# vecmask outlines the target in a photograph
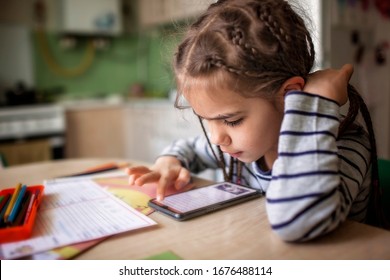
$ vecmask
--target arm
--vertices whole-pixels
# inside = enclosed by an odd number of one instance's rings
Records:
[[[279,143],[279,156],[273,167],[273,177],[267,192],[267,210],[272,228],[286,241],[300,241],[313,238],[331,231],[347,218],[353,202],[356,198],[367,173],[370,154],[368,150],[344,149],[339,149],[336,141],[339,125],[338,114],[339,106],[333,101],[314,95],[301,92],[291,92],[286,96],[285,117],[283,121]],[[354,135],[356,141],[365,143],[367,139],[365,134]]]
[[[285,99],[285,115],[282,125],[279,142],[278,158],[273,167],[273,179],[267,192],[267,207],[270,221],[274,230],[284,239],[290,241],[300,241],[313,238],[333,230],[349,215],[352,204],[359,194],[359,202],[362,195],[367,195],[369,189],[362,186],[369,168],[370,153],[367,135],[358,130],[348,135],[349,139],[338,139],[339,117],[339,106],[347,101],[347,83],[352,72],[352,66],[346,65],[340,70],[328,70],[317,72],[310,77],[304,89],[305,91],[318,93],[290,92]],[[363,213],[366,208],[366,201],[362,200],[359,206]]]

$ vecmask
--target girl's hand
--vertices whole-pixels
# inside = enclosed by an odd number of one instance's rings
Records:
[[[309,75],[303,90],[306,92],[316,94],[327,98],[335,101],[341,106],[347,102],[348,98],[348,93],[347,88],[348,84],[353,72],[353,66],[350,64],[345,64],[342,68],[338,69],[329,69],[317,71]]]
[[[174,187],[179,190],[186,186],[189,188],[193,186],[189,185],[191,179],[191,175],[189,171],[182,166],[179,160],[174,157],[170,156],[164,156],[157,159],[154,165],[150,168],[143,166],[132,167],[127,169],[127,173],[129,174],[129,184],[134,185],[141,186],[148,183],[158,182],[157,192],[156,196],[159,201],[163,200],[166,189],[170,187]]]

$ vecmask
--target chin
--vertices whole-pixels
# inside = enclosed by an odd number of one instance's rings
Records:
[[[240,157],[238,158],[241,162],[246,163],[251,163],[255,161],[256,161],[256,159],[245,157]]]
[[[263,157],[263,155],[255,156],[253,155],[255,154],[247,153],[245,154],[243,154],[239,157],[238,158],[241,162],[246,163],[250,163],[255,162],[259,159]]]

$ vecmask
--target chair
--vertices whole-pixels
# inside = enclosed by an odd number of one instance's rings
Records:
[[[382,159],[378,159],[378,160],[379,182],[383,192],[382,195],[382,204],[384,211],[385,216],[386,216],[388,221],[390,221],[390,160]]]

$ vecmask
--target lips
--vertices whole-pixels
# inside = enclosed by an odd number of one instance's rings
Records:
[[[228,154],[232,157],[237,158],[241,156],[243,152],[231,152],[223,151],[223,152]]]

